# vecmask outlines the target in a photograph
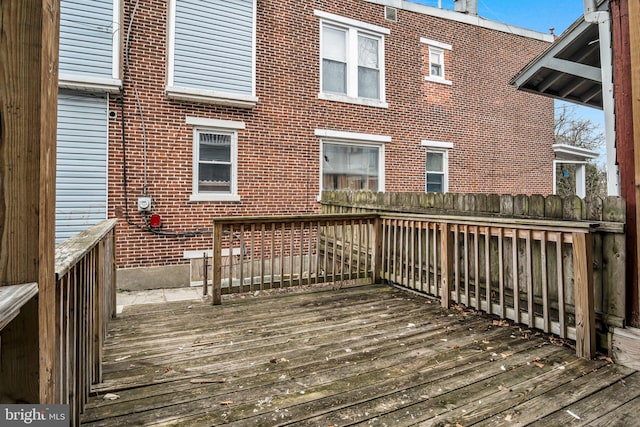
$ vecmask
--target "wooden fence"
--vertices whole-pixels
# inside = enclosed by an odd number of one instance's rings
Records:
[[[572,222],[587,223],[593,226],[590,233],[593,244],[593,276],[594,298],[598,339],[602,348],[608,348],[609,332],[613,327],[624,327],[626,303],[625,280],[626,271],[625,234],[626,208],[624,199],[617,197],[590,197],[583,199],[576,197],[561,198],[557,196],[476,194],[338,192],[323,192],[322,201],[324,213],[410,213],[440,216],[458,216],[464,218],[475,217],[481,220],[500,218],[513,224],[526,223],[532,220],[543,220],[566,225]],[[570,274],[573,261],[567,248],[564,248],[565,275]],[[539,243],[533,243],[532,254],[537,263],[540,256]],[[572,288],[567,292],[572,295]]]
[[[379,217],[374,214],[347,214],[343,215],[319,215],[276,217],[241,217],[219,218],[214,219],[213,264],[213,304],[220,304],[222,293],[244,292],[274,288],[281,288],[331,282],[360,281],[373,281],[376,270],[376,261],[372,256],[373,243],[377,238],[374,228]]]
[[[87,400],[92,385],[102,382],[102,371],[103,343],[105,338],[109,319],[115,316],[115,300],[116,296],[115,279],[115,219],[105,221],[57,245],[56,250],[56,355],[54,379],[55,383],[56,402],[70,405],[71,425],[79,424],[79,417]]]
[[[327,204],[334,213],[316,216],[286,217],[219,218],[214,221],[213,266],[214,305],[221,303],[221,293],[352,280],[375,282],[382,280],[441,298],[443,308],[455,302],[577,341],[576,350],[580,356],[591,357],[596,349],[595,301],[603,292],[596,292],[594,266],[595,237],[602,228],[618,233],[616,226],[595,221],[573,221],[492,216],[482,217],[385,212],[372,214],[371,209],[361,209],[357,212],[337,214],[337,210],[355,210],[351,205]],[[222,252],[230,254],[228,264],[222,263]]]
[[[452,302],[462,304],[551,333],[576,340],[576,351],[579,356],[590,357],[595,353],[595,330],[591,227],[588,223],[568,222],[555,224],[549,221],[533,220],[526,224],[497,219],[482,219],[463,217],[440,217],[398,214],[383,214],[382,277],[390,282],[438,297],[446,309]]]

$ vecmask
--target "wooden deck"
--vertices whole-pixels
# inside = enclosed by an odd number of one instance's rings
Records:
[[[104,383],[90,401],[83,416],[83,425],[274,426],[278,425],[317,426],[373,425],[378,426],[430,425],[439,426],[506,425],[562,426],[566,425],[613,426],[637,425],[640,418],[640,373],[610,363],[606,358],[590,361],[576,358],[574,351],[550,337],[477,314],[455,309],[443,311],[435,301],[393,288],[373,285],[333,290],[237,298],[215,307],[199,301],[130,306],[112,323],[105,348]],[[107,392],[118,396],[113,400],[104,399]]]

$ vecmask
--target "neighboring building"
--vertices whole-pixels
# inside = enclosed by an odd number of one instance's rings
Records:
[[[88,7],[66,0],[62,0],[62,35],[66,24],[79,30],[110,28],[112,60],[99,69],[77,70],[93,84],[94,93],[69,92],[84,101],[104,99],[108,106],[108,208],[108,216],[120,218],[117,235],[120,286],[157,286],[184,285],[188,279],[187,255],[200,256],[211,244],[211,220],[217,216],[318,213],[317,197],[322,189],[366,189],[374,191],[430,191],[550,194],[553,190],[553,101],[514,90],[508,80],[552,42],[552,36],[486,20],[468,13],[433,8],[399,0],[348,0],[337,2],[322,0],[213,0],[125,1],[120,15],[118,2],[103,2],[102,21],[94,23],[84,16],[65,18]],[[82,60],[103,50],[61,51],[61,55],[78,56]],[[122,77],[123,92],[115,97],[106,93],[119,86]],[[89,121],[83,113],[77,120]],[[89,39],[84,36],[74,46]]]

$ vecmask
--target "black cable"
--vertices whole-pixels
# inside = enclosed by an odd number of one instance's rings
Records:
[[[123,85],[120,91],[121,126],[122,138],[123,174],[123,187],[125,207],[125,218],[128,224],[141,230],[149,232],[155,235],[169,237],[194,237],[202,235],[209,235],[213,234],[213,230],[198,230],[181,232],[170,230],[159,230],[150,226],[147,213],[145,212],[143,218],[144,222],[144,226],[137,223],[132,220],[129,213],[128,181],[127,168],[126,145],[124,105],[125,93],[124,85],[128,77],[134,86],[136,85],[130,74],[129,64],[130,52],[130,38],[136,11],[138,7],[138,1],[136,3],[129,20],[125,43],[125,61],[123,81]]]

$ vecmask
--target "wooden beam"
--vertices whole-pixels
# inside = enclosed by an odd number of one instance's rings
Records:
[[[629,0],[629,35],[631,79],[631,88],[633,133],[633,137],[635,172],[635,199],[636,203],[635,210],[635,216],[636,220],[635,229],[636,235],[635,237],[636,255],[635,263],[637,267],[640,262],[640,255],[638,237],[640,234],[640,224],[637,220],[640,216],[640,207],[637,203],[640,198],[640,34],[637,30],[640,26],[640,0]],[[635,283],[632,283],[632,305],[634,308],[632,312],[632,323],[637,326],[640,322],[640,287],[637,274],[635,278]]]
[[[440,224],[441,242],[441,261],[441,304],[443,308],[449,308],[450,304],[451,291],[454,279],[454,245],[453,234],[448,223]],[[437,268],[434,264],[434,269]]]
[[[12,331],[20,335],[37,337],[35,344],[27,342],[25,338],[14,342],[15,346],[28,345],[40,358],[34,367],[20,360],[6,361],[21,380],[12,385],[0,384],[11,395],[25,400],[43,403],[53,403],[54,397],[53,371],[55,356],[54,318],[55,288],[54,258],[55,192],[55,149],[57,110],[58,44],[59,22],[59,0],[3,0],[0,4],[1,34],[0,41],[0,160],[2,172],[0,193],[0,286],[37,282],[39,291],[35,322],[21,322],[35,330]]]
[[[610,3],[612,22],[612,41],[614,76],[614,89],[616,139],[616,156],[619,167],[620,177],[620,192],[626,203],[626,243],[625,248],[626,254],[626,288],[620,293],[626,293],[625,304],[624,315],[628,323],[634,326],[640,326],[640,319],[638,315],[638,263],[635,262],[638,251],[636,207],[636,185],[634,161],[633,123],[629,119],[632,115],[632,108],[631,83],[629,9],[628,0],[614,0]]]
[[[575,297],[576,352],[578,356],[590,359],[595,355],[596,344],[595,339],[595,320],[593,278],[593,239],[591,234],[579,233],[573,233],[573,240],[574,291]]]

